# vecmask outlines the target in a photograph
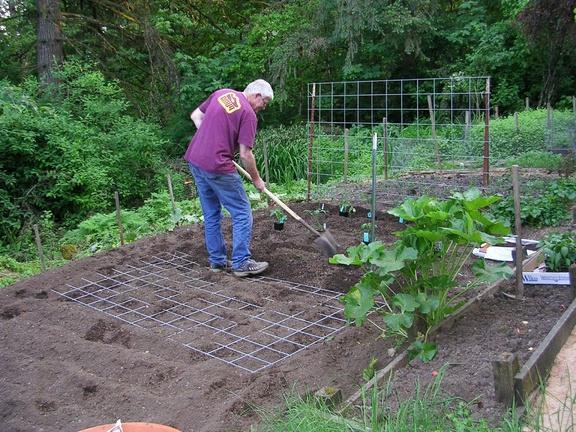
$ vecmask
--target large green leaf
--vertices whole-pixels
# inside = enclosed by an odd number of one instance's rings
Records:
[[[428,295],[422,291],[417,294],[416,300],[419,305],[419,309],[423,314],[427,315],[436,310],[437,310],[440,304],[440,300],[437,296],[433,295]]]
[[[344,313],[346,318],[354,321],[357,326],[363,325],[367,314],[374,305],[374,294],[379,283],[380,279],[373,273],[366,273],[358,283],[354,285],[346,295],[342,299],[345,306]]]
[[[409,356],[410,360],[417,358],[424,362],[428,362],[432,360],[436,356],[437,352],[437,347],[435,343],[425,342],[418,340],[412,343],[409,348]]]
[[[397,314],[391,313],[384,315],[383,319],[387,326],[389,330],[395,333],[401,332],[403,330],[411,327],[413,323],[413,315],[409,313],[399,313]]]
[[[510,277],[513,273],[513,270],[506,263],[502,263],[491,265],[487,265],[484,259],[479,259],[474,262],[472,269],[475,276],[480,280],[488,283],[492,283],[504,278]]]
[[[398,293],[393,298],[392,303],[400,309],[402,313],[407,312],[414,312],[418,308],[419,304],[414,296],[410,294],[406,293]]]

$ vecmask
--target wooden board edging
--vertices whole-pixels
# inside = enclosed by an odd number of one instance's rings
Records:
[[[523,405],[529,396],[546,378],[558,353],[570,335],[576,324],[576,299],[573,301],[528,360],[521,368],[514,378],[514,388],[516,396],[516,404]]]
[[[406,348],[381,370],[377,371],[373,378],[363,384],[361,388],[344,401],[337,412],[341,413],[354,404],[367,390],[385,380],[389,380],[393,372],[407,365],[409,361],[408,349]],[[486,288],[477,295],[468,301],[464,306],[454,313],[448,316],[440,323],[431,329],[429,333],[433,340],[441,331],[449,329],[454,323],[468,312],[477,306],[479,301],[486,297],[495,294],[508,279],[501,279]],[[540,249],[537,253],[530,256],[523,263],[523,267],[534,265],[543,257],[542,251]]]

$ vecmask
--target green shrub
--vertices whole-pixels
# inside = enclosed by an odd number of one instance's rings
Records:
[[[19,88],[0,80],[0,139],[2,155],[0,163],[0,238],[12,242],[32,216],[46,210],[51,211],[57,223],[65,222],[70,226],[92,213],[112,210],[114,202],[114,191],[118,191],[125,206],[139,205],[163,180],[165,167],[161,164],[163,149],[167,145],[157,126],[132,117],[128,112],[128,103],[124,98],[117,83],[106,81],[101,73],[76,63],[66,63],[57,74],[60,83],[52,100],[45,99],[36,81],[30,80]]]
[[[573,114],[569,111],[554,111],[551,132],[547,128],[547,110],[542,109],[518,112],[519,129],[516,129],[514,117],[510,116],[491,120],[490,127],[490,157],[497,160],[519,155],[532,151],[543,151],[550,148],[569,148],[572,143],[570,135],[575,126]],[[482,141],[483,129],[477,128],[472,130],[473,150],[474,154],[482,154]]]
[[[555,272],[567,271],[572,263],[576,262],[576,235],[570,231],[565,233],[553,233],[548,235],[543,239],[542,246],[545,256],[546,267]]]

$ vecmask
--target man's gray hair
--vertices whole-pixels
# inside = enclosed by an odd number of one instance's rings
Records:
[[[245,94],[260,94],[264,98],[268,98],[272,100],[274,96],[273,90],[270,84],[266,81],[262,79],[259,79],[254,81],[247,85],[244,91]]]

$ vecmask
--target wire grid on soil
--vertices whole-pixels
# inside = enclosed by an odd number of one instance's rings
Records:
[[[194,351],[219,360],[248,372],[257,372],[291,356],[333,335],[347,325],[338,299],[341,293],[263,276],[242,279],[244,289],[232,288],[210,281],[203,276],[209,271],[196,263],[190,255],[181,252],[164,253],[138,261],[136,265],[124,265],[112,269],[110,275],[95,273],[73,284],[69,283],[54,291],[66,299],[135,326],[153,331]],[[296,296],[299,302],[291,302]]]
[[[329,182],[352,179],[366,179],[366,168],[372,164],[372,135],[377,132],[378,138],[375,166],[376,173],[385,180],[377,185],[378,191],[389,202],[397,202],[405,197],[411,190],[423,188],[437,196],[443,196],[449,191],[480,183],[486,185],[484,164],[491,162],[488,154],[484,153],[485,146],[489,146],[490,82],[489,77],[451,77],[443,78],[311,83],[308,87],[308,111],[310,140],[309,159],[309,175],[315,186],[314,194],[317,199],[323,199],[323,185]],[[457,179],[452,176],[433,178],[415,175],[425,167],[443,173],[459,173]]]

